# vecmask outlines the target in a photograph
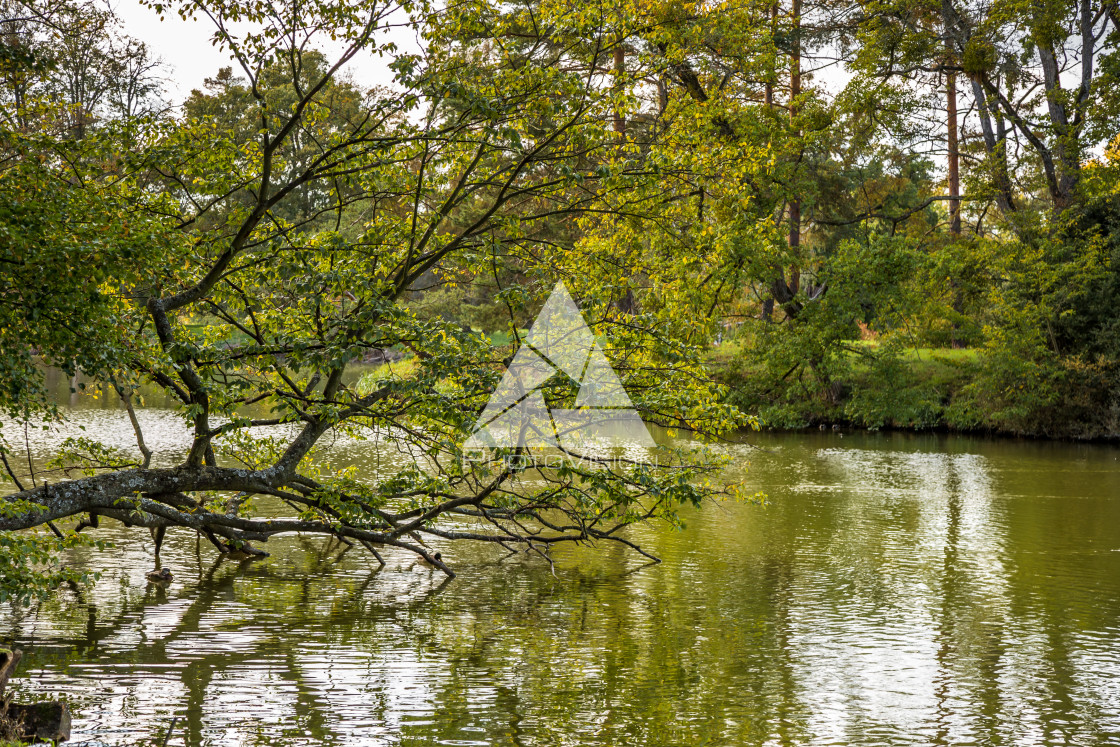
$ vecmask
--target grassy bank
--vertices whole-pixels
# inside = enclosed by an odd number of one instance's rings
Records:
[[[977,349],[908,348],[885,355],[871,343],[860,343],[847,350],[841,363],[831,368],[838,372],[824,380],[807,365],[791,371],[777,373],[765,361],[756,359],[733,342],[712,349],[708,360],[715,377],[728,387],[728,398],[743,409],[758,414],[765,428],[794,429],[836,425],[860,428],[981,432],[1020,436],[1080,439],[1120,439],[1120,387],[1115,366],[1083,364],[1048,370],[1023,367],[1022,371],[1004,370],[1017,362],[996,361]]]

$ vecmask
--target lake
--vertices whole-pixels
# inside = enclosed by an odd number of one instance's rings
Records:
[[[363,553],[321,538],[285,537],[267,543],[270,559],[247,561],[225,559],[187,530],[171,530],[161,556],[176,578],[166,590],[145,583],[153,546],[147,531],[107,522],[97,536],[115,542],[113,551],[77,551],[67,562],[103,572],[92,589],[64,589],[33,612],[0,611],[0,637],[26,654],[15,684],[21,700],[63,696],[74,710],[73,743],[128,744],[161,738],[177,716],[170,744],[535,745],[1120,745],[1120,447],[929,435],[838,433],[752,435],[752,446],[735,447],[736,469],[771,499],[767,507],[723,502],[686,512],[685,530],[646,525],[631,534],[665,561],[659,566],[619,547],[558,549],[555,573],[541,558],[452,543],[439,548],[460,575],[454,580],[406,555],[390,553],[382,570]],[[87,434],[128,447],[133,435],[120,408],[82,397],[71,414]],[[184,433],[168,411],[142,410],[149,446],[175,451]],[[326,458],[385,470],[374,445],[340,441]],[[44,461],[65,433],[29,433],[35,460]]]

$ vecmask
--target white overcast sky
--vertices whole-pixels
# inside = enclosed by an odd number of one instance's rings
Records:
[[[166,71],[165,95],[170,104],[179,104],[193,89],[201,88],[205,79],[213,76],[222,66],[233,66],[235,74],[241,73],[228,53],[213,45],[211,38],[215,28],[209,19],[183,20],[175,13],[165,13],[163,21],[154,10],[141,4],[140,0],[109,0],[123,24],[125,33],[146,43],[155,55],[163,60]],[[369,55],[355,57],[346,69],[360,86],[390,85],[393,77],[387,67],[389,59]],[[418,49],[414,33],[404,28],[393,28],[387,35],[403,49]]]
[[[113,5],[124,26],[126,34],[145,42],[156,56],[165,62],[168,77],[167,86],[168,98],[175,103],[180,102],[192,89],[201,87],[204,79],[213,76],[220,67],[232,65],[229,56],[210,43],[213,27],[209,21],[184,21],[175,14],[166,14],[163,22],[155,11],[140,4],[139,0],[118,0]]]

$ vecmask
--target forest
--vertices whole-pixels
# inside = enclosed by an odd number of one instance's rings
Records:
[[[82,0],[4,0],[0,29],[0,448],[9,494],[0,505],[0,599],[30,600],[84,574],[56,563],[58,551],[93,542],[106,517],[161,533],[180,526],[201,534],[221,553],[259,554],[270,536],[294,532],[329,535],[378,553],[408,551],[453,574],[423,540],[486,542],[542,553],[559,543],[632,543],[621,529],[652,518],[676,523],[678,509],[737,489],[709,479],[721,466],[718,443],[756,428],[844,427],[939,429],[1072,439],[1115,439],[1120,432],[1120,8],[1114,0],[782,0],[585,2],[176,0],[146,3],[154,13],[206,22],[231,61],[182,100],[170,100],[157,50],[131,36],[109,8]],[[567,464],[528,488],[516,463],[464,461],[462,444],[556,280],[564,280],[646,424],[691,438],[662,464],[609,469]],[[85,436],[69,438],[47,471],[21,463],[27,433],[66,418],[43,381],[46,367],[85,377],[124,403],[137,443],[128,454]],[[339,435],[388,441],[417,463],[380,482],[315,461],[322,440]],[[152,450],[134,413],[154,391],[167,397],[192,436],[185,454]],[[574,382],[557,378],[544,391],[550,406],[574,397]],[[263,518],[253,507],[264,496],[292,508],[287,518]],[[377,60],[386,72],[375,82],[351,72],[357,60]]]

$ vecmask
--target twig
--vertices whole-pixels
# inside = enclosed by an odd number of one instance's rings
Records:
[[[26,489],[24,487],[12,469],[6,457],[6,452],[2,449],[0,449],[0,462],[1,460],[9,476],[13,481],[18,491],[22,492]]]
[[[25,447],[27,456],[27,460],[29,468],[29,474],[33,488],[38,487],[37,484],[29,442],[28,425],[26,421],[24,423],[24,431]]]
[[[165,734],[160,747],[166,747],[177,722],[177,717],[173,717],[166,733]]]
[[[125,405],[136,439],[138,447],[143,457],[142,468],[147,469],[149,467],[152,455],[151,450],[146,446],[141,427],[134,409],[131,399],[132,389],[126,390],[122,386],[116,383],[115,378],[110,380],[119,397]]]
[[[372,543],[364,540],[361,540],[362,545],[374,556],[380,565],[380,566],[384,567],[386,564],[383,558],[374,547]]]

